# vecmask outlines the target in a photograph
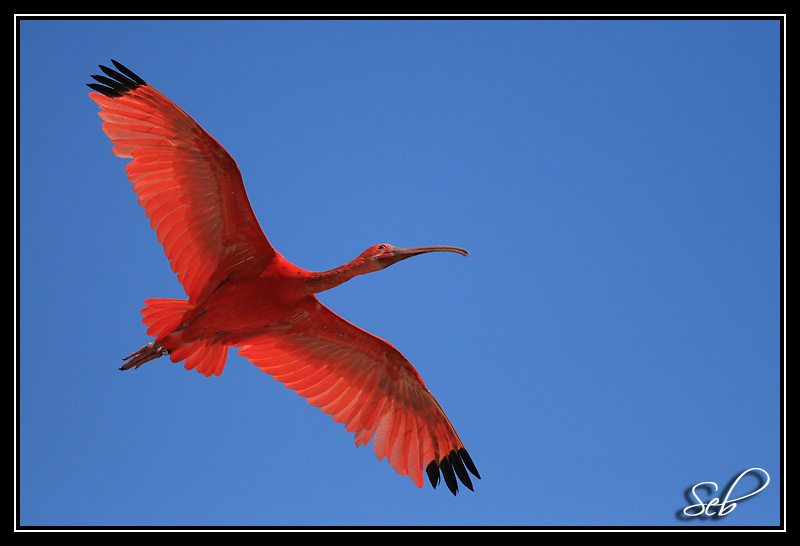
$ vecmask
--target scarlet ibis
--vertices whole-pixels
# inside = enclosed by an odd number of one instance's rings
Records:
[[[379,460],[386,458],[400,475],[407,475],[419,488],[424,485],[423,468],[434,489],[442,478],[454,496],[458,492],[458,479],[472,491],[469,472],[480,479],[478,471],[448,418],[413,366],[394,346],[344,320],[319,302],[314,294],[333,288],[359,275],[378,271],[412,256],[441,251],[469,255],[465,249],[449,246],[400,248],[387,244],[373,245],[345,265],[323,272],[306,271],[289,262],[271,246],[252,211],[238,166],[226,150],[184,111],[126,67],[112,60],[116,70],[100,65],[103,75],[93,75],[89,95],[101,109],[102,129],[115,145],[111,150],[117,157],[132,158],[125,171],[188,299],[148,299],[142,312],[147,334],[156,339],[125,358],[123,371],[168,354],[170,360],[208,376],[222,374],[229,346],[237,347],[243,356],[353,432],[357,447],[371,442]]]

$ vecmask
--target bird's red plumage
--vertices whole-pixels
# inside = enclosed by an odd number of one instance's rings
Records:
[[[273,249],[258,224],[246,194],[239,169],[225,149],[180,108],[116,61],[118,72],[101,66],[108,77],[96,75],[90,96],[101,108],[102,128],[114,144],[113,153],[132,160],[125,169],[141,204],[189,300],[147,299],[143,320],[155,341],[136,353],[123,370],[168,353],[171,359],[206,375],[219,375],[225,366],[228,346],[238,346],[240,354],[321,409],[355,435],[357,446],[372,442],[377,457],[387,458],[395,470],[421,487],[426,469],[435,487],[440,466],[450,490],[457,492],[454,473],[471,489],[465,469],[478,474],[454,428],[411,364],[390,344],[349,323],[321,304],[313,294],[363,273],[378,270],[410,255],[437,250],[467,252],[453,247],[424,247],[390,261],[375,265],[391,245],[376,245],[345,266],[320,274],[295,267]]]

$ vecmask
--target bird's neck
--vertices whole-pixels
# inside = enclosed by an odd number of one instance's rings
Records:
[[[306,283],[308,288],[311,293],[319,293],[335,287],[351,279],[356,276],[370,272],[363,259],[359,257],[339,267],[323,272],[311,272],[307,278]]]

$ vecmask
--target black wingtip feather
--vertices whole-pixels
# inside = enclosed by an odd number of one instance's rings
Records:
[[[438,463],[434,460],[429,463],[426,467],[426,472],[430,482],[435,490],[440,481],[440,471],[445,483],[453,494],[456,495],[458,491],[458,479],[469,489],[473,490],[472,482],[467,472],[467,470],[480,480],[480,476],[475,465],[471,459],[465,448],[461,447],[457,451],[453,450],[446,456],[441,459]]]
[[[431,461],[426,468],[426,472],[428,476],[430,483],[434,489],[438,486],[440,476],[439,472],[439,468],[435,461]]]
[[[458,483],[457,481],[448,457],[443,457],[439,464],[440,469],[445,482],[448,487],[453,494],[456,495],[458,491]]]
[[[126,67],[112,58],[112,62],[117,69],[139,85],[146,85],[146,81],[141,78]]]
[[[461,447],[458,451],[458,453],[467,468],[473,475],[479,479],[481,478],[477,469],[471,458],[465,448]]]
[[[97,75],[91,75],[99,83],[90,83],[86,85],[92,89],[109,97],[116,98],[141,86],[146,85],[145,81],[123,65],[112,59],[112,62],[119,72],[110,68],[100,65],[98,66],[107,76]]]
[[[473,490],[473,487],[464,464],[459,456],[455,451],[451,451],[448,457],[450,464],[455,472],[457,476],[464,485],[471,490]]]

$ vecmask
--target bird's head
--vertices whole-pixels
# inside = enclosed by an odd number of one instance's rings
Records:
[[[461,248],[449,246],[430,246],[410,248],[401,248],[388,244],[376,244],[363,251],[359,257],[363,260],[365,265],[369,270],[374,271],[380,270],[408,258],[426,253],[435,252],[452,252],[467,256],[470,252]]]
[[[322,272],[310,272],[307,281],[308,290],[312,293],[318,293],[335,287],[351,279],[356,276],[381,270],[407,258],[430,252],[453,252],[466,256],[470,253],[459,247],[445,246],[431,246],[411,248],[401,248],[386,244],[378,244],[370,247],[350,262],[331,270]]]

